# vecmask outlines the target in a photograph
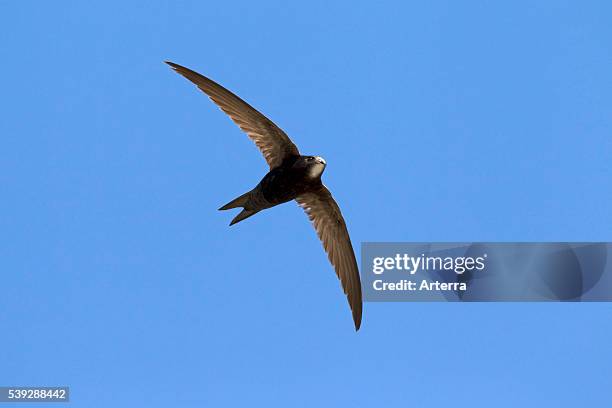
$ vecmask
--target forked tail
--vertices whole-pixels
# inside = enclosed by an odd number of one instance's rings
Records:
[[[231,221],[230,226],[235,224],[255,214],[261,210],[252,210],[244,208],[248,202],[250,192],[247,192],[218,209],[221,210],[226,210],[239,207],[243,207],[243,210]]]
[[[235,224],[259,212],[261,210],[250,210],[244,209],[231,221],[230,226]]]
[[[239,207],[243,207],[247,204],[250,192],[247,192],[236,198],[220,208],[218,209],[221,210],[226,210]]]

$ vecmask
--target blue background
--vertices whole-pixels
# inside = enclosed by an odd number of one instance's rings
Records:
[[[329,164],[323,177],[343,209],[357,252],[361,241],[594,241],[611,239],[612,24],[610,2],[530,1],[505,2],[453,1],[375,3],[309,2],[298,5],[285,2],[27,2],[0,2],[2,145],[0,152],[0,269],[3,283],[0,299],[0,385],[70,385],[74,407],[335,406],[435,407],[440,406],[602,406],[609,402],[612,323],[610,304],[365,304],[363,329],[356,334],[339,284],[306,217],[294,203],[285,204],[229,228],[233,214],[215,209],[255,185],[266,171],[266,164],[250,141],[207,98],[161,62],[166,59],[189,66],[222,83],[262,111],[290,134],[303,153],[323,155]]]

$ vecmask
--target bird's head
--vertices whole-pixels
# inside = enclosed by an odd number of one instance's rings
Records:
[[[308,177],[313,179],[320,178],[326,166],[326,161],[322,157],[316,156],[300,156],[300,158],[294,163],[294,167],[306,170]]]

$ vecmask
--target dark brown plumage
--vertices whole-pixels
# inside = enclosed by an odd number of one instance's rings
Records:
[[[321,176],[327,163],[321,158],[312,156],[301,156],[297,148],[286,134],[271,121],[243,100],[215,82],[187,68],[171,62],[165,62],[177,72],[192,82],[225,112],[253,140],[264,156],[271,169],[255,188],[220,208],[221,210],[242,207],[243,211],[233,219],[231,225],[241,221],[264,209],[295,199],[309,217],[339,278],[350,305],[356,330],[360,329],[362,313],[362,299],[360,278],[356,260],[350,238],[340,209],[329,191],[321,182]]]

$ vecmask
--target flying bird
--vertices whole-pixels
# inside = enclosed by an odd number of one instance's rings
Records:
[[[242,207],[242,211],[230,222],[231,226],[261,211],[295,199],[308,216],[317,233],[341,283],[351,309],[356,330],[360,329],[362,314],[362,298],[360,278],[356,260],[346,224],[339,207],[330,192],[322,182],[321,177],[326,167],[326,162],[322,157],[301,155],[298,149],[285,132],[262,114],[233,93],[206,77],[181,65],[166,61],[174,70],[192,82],[202,91],[244,131],[260,150],[269,166],[269,171],[253,189],[241,195],[220,208],[219,211]]]

